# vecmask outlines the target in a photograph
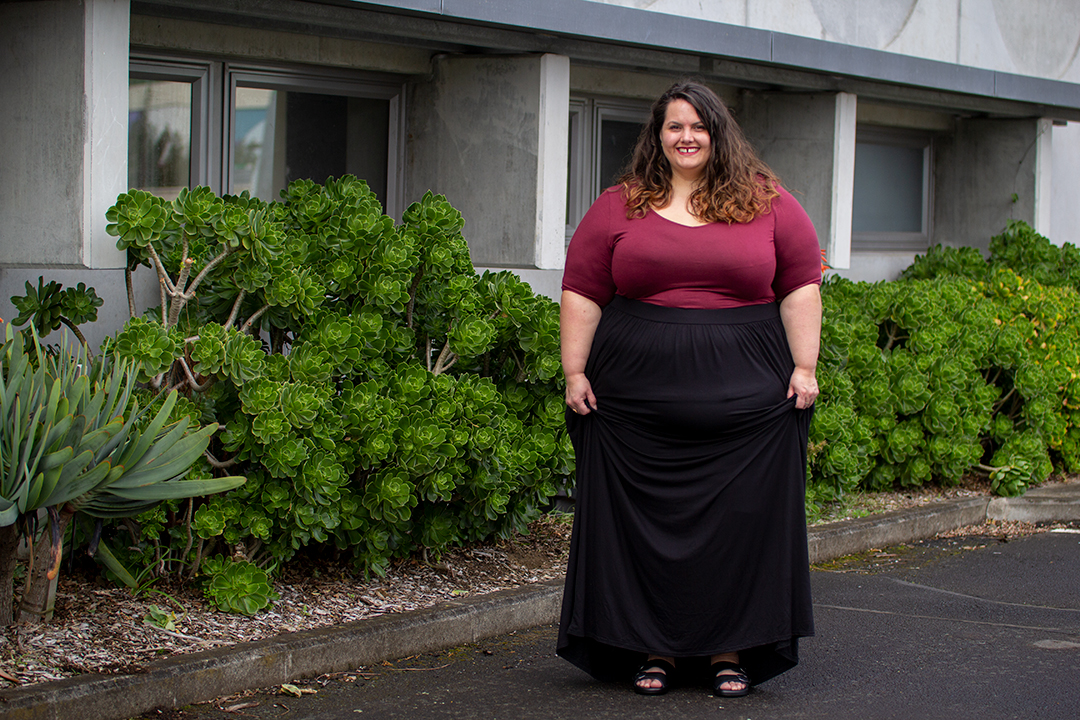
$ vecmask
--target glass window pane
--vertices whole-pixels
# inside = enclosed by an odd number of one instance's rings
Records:
[[[641,123],[622,120],[602,119],[599,142],[601,147],[600,154],[600,187],[596,189],[597,194],[604,189],[615,184],[624,169],[631,159],[634,148],[642,127]]]
[[[192,97],[192,84],[187,82],[150,80],[133,78],[129,82],[128,184],[130,188],[142,189],[169,199],[175,198],[182,188],[188,187],[190,180],[190,165]]]
[[[230,175],[230,192],[237,194],[246,190],[254,196],[267,200],[279,199],[281,191],[293,180],[306,178],[322,184],[328,178],[351,174],[365,180],[385,205],[386,199],[390,102],[384,99],[359,98],[268,89],[237,87],[235,96],[232,169]]]
[[[853,232],[896,232],[923,233],[924,175],[924,148],[910,147],[860,142],[856,144],[852,228]]]

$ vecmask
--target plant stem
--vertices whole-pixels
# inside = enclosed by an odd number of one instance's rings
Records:
[[[450,351],[449,339],[448,339],[436,361],[433,374],[438,375],[451,368],[458,358],[458,355]]]
[[[223,252],[209,262],[195,278],[186,290],[187,300],[194,296],[195,291],[209,272],[224,260],[227,256],[233,252],[230,248],[226,248]]]
[[[136,308],[133,287],[132,267],[130,261],[125,267],[125,278],[129,308],[129,314],[131,318],[136,317]]]
[[[214,377],[210,376],[205,383],[200,385],[196,380],[184,357],[178,357],[177,360],[180,364],[188,380],[190,387],[196,392],[203,392],[213,384]]]
[[[54,533],[62,537],[75,512],[74,508],[69,502],[56,514],[55,518],[50,518],[49,528],[43,533],[34,550],[34,569],[28,574],[19,610],[18,624],[37,624],[45,621],[49,613],[48,602],[49,587],[56,562],[56,554],[60,549],[53,543],[47,541],[48,534]]]
[[[60,316],[60,320],[67,328],[73,332],[80,342],[86,349],[88,353],[92,355],[92,352],[85,338],[79,330],[77,326],[64,316]]]
[[[179,316],[187,301],[194,297],[193,293],[186,292],[186,285],[193,259],[186,257],[186,242],[185,245],[185,256],[183,260],[180,274],[176,285],[177,291],[175,292],[173,301],[170,307],[169,320],[167,327],[173,327],[178,323]]]
[[[250,329],[254,322],[260,318],[270,307],[270,305],[266,304],[250,317],[248,319],[241,328],[239,332],[245,333]]]
[[[409,291],[410,298],[407,306],[406,319],[406,326],[411,329],[413,326],[413,314],[417,289],[424,274],[424,267],[421,265],[414,279]]]
[[[234,457],[224,461],[219,461],[211,455],[209,451],[204,451],[204,457],[211,466],[218,469],[226,469],[238,464],[239,461]]]
[[[15,524],[0,528],[0,627],[5,627],[13,623],[13,596],[14,574],[17,563],[17,550],[19,542],[19,535]]]
[[[231,327],[236,320],[239,313],[240,307],[241,304],[246,295],[245,290],[241,289],[234,303],[229,317],[224,325],[225,330]]]

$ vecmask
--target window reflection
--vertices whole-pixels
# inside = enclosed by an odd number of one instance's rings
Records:
[[[642,127],[642,123],[635,121],[615,120],[604,118],[601,124],[600,141],[600,186],[597,190],[597,194],[608,187],[614,185],[632,158],[634,148]]]
[[[236,195],[246,190],[252,195],[268,201],[278,199],[281,191],[293,180],[306,178],[322,184],[328,178],[351,174],[366,180],[381,202],[386,203],[390,104],[389,100],[237,86],[235,91],[230,192]]]
[[[190,181],[191,145],[192,84],[187,82],[149,80],[132,78],[129,83],[129,111],[128,184],[130,188],[141,189],[169,199],[175,198],[182,189],[188,187]]]
[[[925,148],[862,142],[856,143],[852,232],[923,233],[925,193],[924,182]]]

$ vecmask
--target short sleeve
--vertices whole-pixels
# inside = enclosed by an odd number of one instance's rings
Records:
[[[617,292],[612,275],[612,256],[615,244],[612,229],[612,213],[625,212],[620,193],[615,189],[608,189],[595,201],[579,224],[571,240],[567,255],[562,284],[562,288],[586,297],[602,307],[608,304]]]
[[[776,257],[776,271],[772,287],[778,301],[798,288],[811,284],[820,284],[822,279],[821,252],[815,228],[802,206],[784,188],[776,187],[781,195],[772,201],[772,211],[775,217],[774,242]]]

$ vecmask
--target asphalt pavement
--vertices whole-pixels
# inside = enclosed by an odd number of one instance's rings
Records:
[[[800,666],[740,699],[714,699],[702,686],[678,687],[662,697],[639,697],[625,684],[599,684],[553,654],[557,627],[546,625],[470,644],[299,684],[313,693],[294,698],[272,691],[184,708],[175,718],[206,720],[245,717],[320,720],[358,717],[367,720],[450,718],[523,720],[565,718],[627,719],[634,718],[784,718],[816,720],[1006,719],[1074,720],[1080,716],[1080,528],[1002,541],[977,535],[922,542],[869,553],[813,572],[817,637],[802,641]]]
[[[811,528],[808,534],[811,561],[819,564],[813,575],[817,637],[803,642],[800,666],[756,689],[748,699],[719,701],[698,688],[682,687],[662,697],[638,697],[625,686],[598,684],[553,654],[562,584],[546,583],[444,603],[432,609],[385,616],[157,661],[128,676],[87,675],[0,692],[0,718],[14,720],[122,720],[135,717],[394,718],[626,718],[719,716],[745,718],[1067,718],[1080,719],[1080,533],[1047,533],[1010,542],[927,540],[944,531],[1002,520],[1080,525],[1080,481],[1034,489],[1018,499],[971,497]],[[204,703],[255,688],[272,688],[254,698],[224,701],[225,714]],[[294,699],[271,694],[285,682],[317,690]],[[325,687],[309,679],[330,676]],[[829,561],[860,553],[859,560]]]

